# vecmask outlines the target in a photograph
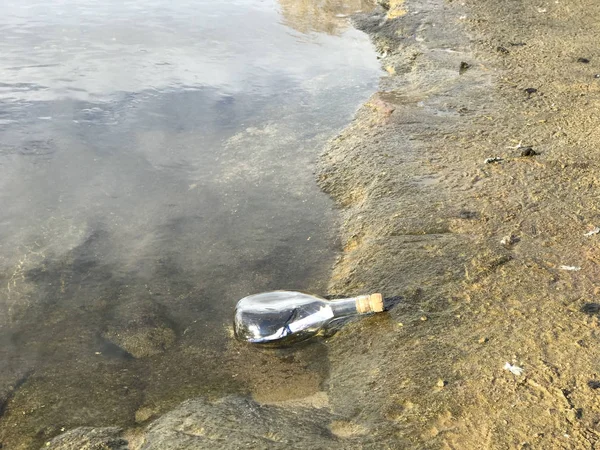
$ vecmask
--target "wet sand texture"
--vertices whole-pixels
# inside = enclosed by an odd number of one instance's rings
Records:
[[[477,0],[464,3],[438,1],[390,2],[389,11],[357,20],[386,56],[381,60],[390,76],[383,81],[381,91],[362,108],[352,126],[330,143],[321,160],[320,183],[344,208],[344,254],[336,267],[331,284],[332,293],[376,289],[405,297],[405,302],[388,315],[344,329],[330,344],[331,371],[329,396],[334,412],[353,413],[354,419],[370,430],[368,435],[391,448],[594,448],[598,435],[599,408],[598,395],[599,360],[597,300],[600,244],[596,234],[585,235],[598,225],[598,118],[599,94],[597,49],[600,5],[593,2],[522,2]],[[503,368],[506,363],[524,369],[521,376]],[[383,20],[383,14],[400,17],[394,20]]]

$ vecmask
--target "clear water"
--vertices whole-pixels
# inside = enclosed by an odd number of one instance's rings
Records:
[[[323,294],[336,249],[336,223],[330,200],[314,185],[313,166],[322,145],[350,120],[355,109],[375,90],[380,68],[366,36],[348,26],[346,15],[371,6],[359,0],[336,1],[244,0],[225,2],[191,1],[6,0],[0,18],[0,280],[0,442],[7,448],[34,448],[48,438],[76,425],[140,424],[188,396],[260,391],[261,379],[238,376],[252,370],[254,354],[231,343],[230,325],[236,300],[249,294],[271,289],[299,289]],[[316,372],[327,370],[317,363]]]

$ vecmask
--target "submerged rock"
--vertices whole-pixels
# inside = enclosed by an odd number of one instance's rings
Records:
[[[163,326],[153,327],[143,326],[121,331],[110,328],[104,335],[107,339],[127,352],[136,358],[140,358],[150,356],[161,353],[171,346],[175,341],[175,334],[173,330]]]
[[[145,434],[146,443],[144,448],[148,450],[171,449],[201,449],[276,448],[314,449],[322,447],[326,444],[333,445],[337,440],[326,426],[331,420],[329,413],[325,410],[312,408],[289,408],[260,404],[248,399],[237,397],[227,397],[213,403],[200,398],[184,402],[178,408],[163,416],[148,427]]]
[[[148,426],[135,440],[137,444],[129,447],[121,430],[117,428],[77,428],[55,438],[45,447],[53,450],[98,449],[133,450],[141,445],[144,450],[235,449],[243,448],[298,449],[332,448],[342,440],[330,426],[336,422],[327,409],[292,406],[288,407],[269,405],[262,405],[246,398],[231,396],[212,402],[199,398],[186,401]]]
[[[51,440],[43,447],[44,449],[61,450],[128,450],[128,442],[121,437],[122,429],[115,427],[98,428],[86,427],[81,427],[69,431]]]
[[[175,343],[176,335],[165,313],[160,306],[151,301],[144,300],[130,302],[120,305],[114,310],[114,318],[103,334],[104,338],[127,352],[136,358],[141,358],[155,355],[163,352]]]

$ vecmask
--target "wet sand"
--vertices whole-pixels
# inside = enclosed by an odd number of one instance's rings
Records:
[[[600,269],[600,235],[593,232],[600,223],[598,194],[600,61],[598,51],[600,5],[592,1],[524,3],[503,1],[391,1],[379,15],[358,18],[358,26],[369,33],[384,56],[382,63],[391,76],[383,80],[381,91],[362,108],[352,126],[330,143],[321,160],[320,183],[344,208],[344,254],[334,270],[331,293],[380,290],[389,295],[402,295],[406,301],[389,313],[345,329],[330,341],[331,370],[329,395],[334,411],[350,414],[376,448],[595,448],[600,431],[598,276]],[[521,376],[503,368],[508,363],[523,369]]]

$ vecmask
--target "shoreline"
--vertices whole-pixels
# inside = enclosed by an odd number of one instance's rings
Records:
[[[599,136],[594,127],[600,104],[600,82],[593,76],[600,68],[594,43],[600,27],[593,21],[600,9],[590,1],[579,1],[577,9],[560,4],[517,6],[507,0],[469,0],[462,4],[440,0],[389,1],[388,9],[356,17],[356,26],[371,37],[390,76],[383,78],[380,90],[358,111],[352,123],[326,146],[318,166],[319,185],[341,206],[343,251],[334,269],[330,284],[330,295],[382,291],[386,296],[401,295],[405,300],[388,313],[351,323],[327,340],[329,375],[316,400],[269,405],[229,398],[211,402],[191,399],[132,436],[117,429],[105,429],[97,442],[116,442],[126,436],[132,448],[158,449],[175,443],[198,449],[218,442],[222,449],[249,445],[288,448],[406,448],[593,448],[600,434],[599,310],[594,275],[600,271],[600,235],[585,235],[600,224],[600,210],[595,197]],[[246,428],[233,432],[220,431],[209,417],[227,421],[241,409],[250,421]],[[82,435],[76,430],[55,439],[50,448],[65,449]],[[263,430],[258,424],[284,418],[276,433]],[[523,146],[531,146],[536,155],[522,156]],[[253,426],[258,427],[252,436],[243,433]],[[506,363],[524,370],[505,370]],[[502,161],[485,163],[491,157]]]
[[[598,272],[600,247],[593,231],[600,220],[595,194],[598,136],[594,130],[600,87],[593,68],[597,52],[591,44],[600,30],[593,20],[600,8],[585,1],[577,8],[555,3],[518,7],[507,1],[470,1],[463,4],[440,1],[390,1],[377,15],[357,17],[357,26],[368,34],[384,56],[381,63],[390,75],[382,81],[382,89],[359,111],[353,124],[329,144],[321,159],[319,183],[343,208],[343,255],[336,265],[330,286],[332,294],[374,290],[405,297],[404,303],[389,314],[344,330],[330,341],[330,394],[334,411],[350,412],[354,422],[369,430],[365,443],[385,442],[391,448],[590,448],[599,438],[597,346],[598,320],[594,275]],[[524,369],[520,375],[505,369],[514,366]],[[575,35],[576,26],[586,31]]]

